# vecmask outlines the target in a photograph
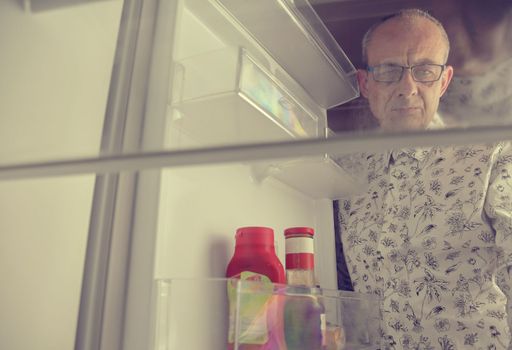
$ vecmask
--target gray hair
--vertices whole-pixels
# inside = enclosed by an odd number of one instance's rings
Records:
[[[450,47],[448,36],[443,26],[440,21],[435,18],[427,12],[420,9],[416,9],[404,9],[394,14],[388,16],[384,18],[380,21],[372,25],[369,29],[365,34],[362,40],[362,59],[365,66],[368,62],[368,48],[369,44],[372,39],[375,30],[383,24],[391,20],[396,19],[406,19],[421,18],[425,18],[429,20],[437,26],[443,38],[446,43],[447,49],[445,60],[447,60]]]

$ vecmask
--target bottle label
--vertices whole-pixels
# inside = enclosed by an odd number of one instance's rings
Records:
[[[286,244],[285,248],[286,254],[309,253],[314,254],[314,243],[312,238],[308,237],[287,237],[286,240]]]
[[[248,271],[244,271],[238,276],[242,283],[236,279],[232,279],[228,281],[229,320],[229,330],[228,339],[229,343],[234,343],[236,337],[239,344],[265,344],[269,339],[267,320],[267,316],[272,298],[273,284],[267,276]],[[245,283],[242,281],[252,281]]]

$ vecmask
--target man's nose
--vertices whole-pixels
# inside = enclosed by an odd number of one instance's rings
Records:
[[[417,82],[413,79],[412,72],[410,69],[405,69],[402,76],[400,81],[397,82],[398,86],[397,87],[399,96],[403,96],[406,97],[410,96],[415,95],[417,94],[418,90]]]

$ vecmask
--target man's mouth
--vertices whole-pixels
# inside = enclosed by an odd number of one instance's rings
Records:
[[[392,108],[392,111],[403,112],[412,112],[420,109],[419,107],[411,106],[399,106],[401,107],[396,107]]]

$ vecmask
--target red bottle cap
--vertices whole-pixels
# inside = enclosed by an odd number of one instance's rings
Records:
[[[237,245],[259,245],[274,246],[274,232],[272,228],[264,227],[256,227],[242,227],[237,229],[235,237]]]
[[[309,227],[292,227],[284,230],[284,233],[285,237],[296,235],[309,235],[313,236],[314,234],[314,229]]]

